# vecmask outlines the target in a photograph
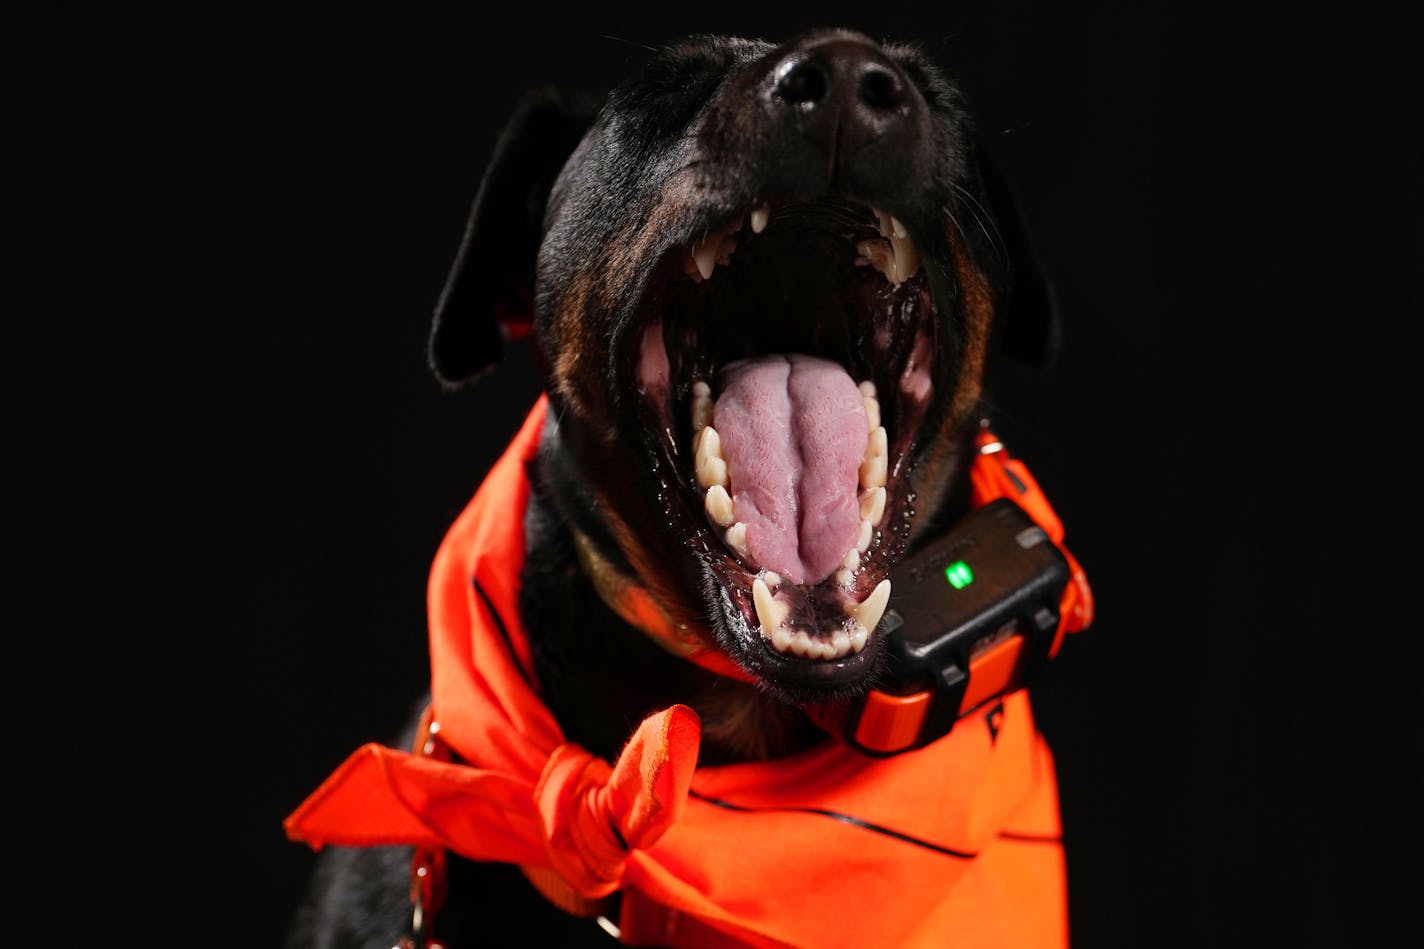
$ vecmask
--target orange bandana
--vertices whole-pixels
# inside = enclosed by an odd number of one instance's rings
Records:
[[[1065,880],[1052,756],[1034,727],[1026,691],[1008,695],[988,713],[968,715],[947,736],[917,751],[881,759],[868,758],[834,741],[779,761],[697,768],[701,724],[692,709],[678,705],[645,719],[612,765],[569,743],[539,697],[517,609],[518,582],[525,556],[522,522],[530,491],[524,468],[534,458],[546,405],[543,397],[439,547],[429,583],[432,713],[456,761],[411,754],[373,743],[356,750],[284,823],[289,837],[312,845],[448,847],[469,859],[515,863],[532,875],[553,873],[587,899],[622,890],[620,927],[625,944],[699,947],[974,946],[1030,947],[1067,945]]]

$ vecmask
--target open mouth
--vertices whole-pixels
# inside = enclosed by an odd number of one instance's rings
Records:
[[[857,686],[873,668],[878,628],[890,595],[889,569],[904,554],[914,502],[907,478],[919,432],[930,419],[939,369],[936,306],[920,253],[905,226],[890,213],[838,198],[765,204],[749,209],[666,254],[643,300],[637,338],[630,354],[642,423],[672,528],[681,532],[702,563],[719,647],[763,680],[821,692]]]

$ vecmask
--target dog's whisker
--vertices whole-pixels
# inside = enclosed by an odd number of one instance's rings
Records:
[[[600,38],[611,41],[621,43],[653,53],[658,53],[658,48],[646,44],[622,37],[601,33],[596,35]]]
[[[942,211],[944,215],[954,227],[959,234],[961,240],[967,244],[969,239],[967,233],[958,218],[951,209],[946,208]]]
[[[992,217],[977,198],[960,185],[955,184],[953,189],[964,198],[970,212],[975,219],[981,230],[999,255],[1005,255],[1006,249],[1002,235],[998,228],[997,224],[992,223]],[[984,218],[980,214],[981,210],[991,220],[990,225],[986,225]],[[992,234],[990,229],[992,225]]]

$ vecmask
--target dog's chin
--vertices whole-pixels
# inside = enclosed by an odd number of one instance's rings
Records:
[[[909,230],[890,213],[839,198],[773,203],[748,209],[671,244],[651,278],[624,345],[627,388],[667,520],[696,558],[716,645],[769,690],[793,703],[833,699],[863,690],[874,678],[880,652],[878,630],[890,593],[889,571],[905,552],[916,505],[908,476],[926,433],[937,430],[949,389],[939,295],[932,288],[946,268],[922,257]]]

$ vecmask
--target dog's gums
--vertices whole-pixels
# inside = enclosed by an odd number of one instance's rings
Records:
[[[917,433],[933,401],[936,310],[919,251],[905,226],[890,213],[838,198],[760,204],[670,251],[646,301],[634,376],[639,403],[657,437],[650,444],[671,520],[684,526],[725,608],[714,621],[723,644],[745,666],[813,686],[853,685],[863,679],[875,654],[876,632],[891,593],[888,571],[904,552],[914,500],[907,479]]]

